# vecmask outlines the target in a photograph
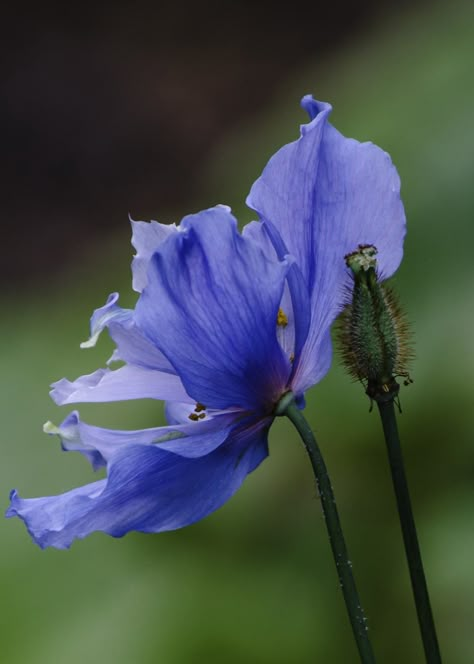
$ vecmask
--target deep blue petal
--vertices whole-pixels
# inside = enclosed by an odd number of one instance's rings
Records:
[[[153,446],[133,445],[125,448],[115,456],[110,464],[108,478],[58,496],[30,499],[22,499],[13,491],[7,517],[19,516],[25,523],[35,542],[42,548],[52,546],[61,549],[68,548],[74,539],[83,538],[95,531],[103,531],[118,538],[130,531],[157,532],[176,529],[198,521],[217,509],[233,495],[245,478],[267,455],[267,422],[263,429],[261,422],[258,430],[253,429],[246,433],[241,433],[206,456],[195,459],[182,457]]]
[[[391,276],[401,261],[405,231],[405,216],[400,197],[400,183],[398,175],[388,155],[375,145],[346,138],[327,122],[331,106],[307,97],[301,102],[310,115],[311,122],[301,127],[301,135],[298,140],[281,148],[270,160],[259,179],[254,183],[247,201],[248,205],[257,211],[262,219],[269,220],[277,229],[291,255],[295,256],[311,295],[312,320],[310,333],[304,347],[305,381],[298,384],[302,390],[316,381],[316,376],[321,376],[323,365],[328,366],[327,330],[344,304],[345,286],[350,280],[343,256],[357,248],[358,244],[374,244],[378,249],[379,270],[384,278]]]
[[[151,261],[147,284],[136,307],[136,323],[173,364],[187,391],[194,399],[213,409],[236,407],[252,410],[267,409],[278,400],[286,385],[291,365],[277,342],[276,331],[277,314],[289,265],[286,261],[270,260],[257,245],[239,234],[236,222],[228,208],[219,206],[185,218],[181,224],[181,232],[172,235],[160,247]]]

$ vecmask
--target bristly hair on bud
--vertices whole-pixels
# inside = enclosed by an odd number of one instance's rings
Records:
[[[392,399],[397,395],[399,387],[395,377],[403,377],[405,385],[412,382],[408,370],[409,363],[413,358],[413,351],[411,342],[409,324],[393,290],[381,283],[377,274],[376,248],[372,245],[360,245],[355,251],[345,256],[345,260],[353,275],[353,287],[348,296],[348,302],[339,319],[338,334],[338,344],[341,352],[343,363],[351,376],[363,383],[370,398],[380,402]]]

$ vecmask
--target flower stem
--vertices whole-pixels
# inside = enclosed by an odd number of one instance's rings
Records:
[[[316,440],[305,418],[294,402],[290,402],[281,414],[286,415],[298,430],[310,459],[316,480],[320,496],[327,529],[340,583],[349,617],[362,664],[375,664],[375,659],[369,639],[366,620],[357,591],[352,571],[352,564],[349,558],[340,522],[332,487],[324,460]]]
[[[415,601],[426,660],[427,664],[441,664],[441,656],[431,608],[427,585],[418,540],[405,471],[394,409],[394,398],[377,402],[382,422],[398,509],[405,549]]]

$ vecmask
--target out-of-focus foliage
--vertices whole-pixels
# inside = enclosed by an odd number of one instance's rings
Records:
[[[298,78],[283,85],[280,98],[253,126],[245,127],[217,152],[202,181],[203,200],[186,202],[182,212],[226,201],[243,220],[252,218],[241,202],[269,156],[284,142],[296,137],[298,123],[306,120],[296,104],[306,91],[334,104],[333,123],[347,135],[375,142],[389,151],[401,175],[409,228],[404,262],[394,282],[415,329],[417,358],[413,367],[414,385],[402,391],[401,434],[442,650],[450,664],[474,661],[472,627],[474,587],[473,558],[474,460],[472,390],[472,257],[474,205],[474,142],[472,68],[474,48],[471,3],[445,3],[389,20],[330,60],[309,64]],[[2,590],[0,654],[3,660],[32,664],[99,662],[104,664],[218,662],[239,663],[356,662],[356,658],[310,470],[295,434],[286,423],[278,421],[271,435],[271,456],[226,506],[204,521],[186,530],[154,536],[134,534],[118,541],[99,534],[74,544],[69,552],[36,549],[18,519],[1,523],[0,583]],[[88,263],[74,266],[61,282],[39,285],[34,293],[3,293],[1,332],[1,387],[2,457],[0,481],[6,507],[8,490],[15,485],[24,497],[59,492],[91,480],[92,472],[79,455],[60,453],[57,441],[40,433],[44,420],[60,421],[69,410],[55,407],[47,396],[47,384],[65,375],[71,379],[103,364],[112,348],[104,338],[93,351],[79,351],[79,342],[88,336],[88,315],[113,290],[122,289],[124,304],[134,302],[129,283],[129,236],[124,209],[124,232],[107,246],[92,247]],[[418,664],[422,658],[379,423],[359,385],[350,383],[336,364],[330,374],[309,396],[307,413],[325,451],[379,662]],[[162,407],[147,402],[122,405],[90,405],[80,409],[86,421],[130,429],[159,423]],[[157,201],[157,218],[176,220]]]

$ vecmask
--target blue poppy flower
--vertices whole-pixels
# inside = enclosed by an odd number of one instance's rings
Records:
[[[280,398],[291,390],[302,407],[306,390],[326,374],[332,358],[328,330],[344,301],[344,285],[350,279],[343,256],[360,243],[374,244],[379,250],[379,266],[385,278],[391,275],[401,260],[405,218],[399,196],[399,179],[387,155],[375,146],[346,139],[327,122],[330,107],[306,97],[302,101],[312,120],[301,128],[301,138],[277,151],[251,190],[247,203],[259,213],[260,221],[250,223],[241,234],[228,207],[219,206],[184,218],[179,226],[132,221],[135,256],[132,264],[133,286],[140,294],[135,310],[121,309],[116,293],[91,318],[91,337],[83,346],[94,345],[102,330],[107,328],[117,348],[109,362],[123,362],[118,369],[105,368],[71,382],[64,379],[53,385],[52,398],[59,404],[151,398],[166,400],[167,426],[135,431],[116,431],[82,423],[76,410],[58,427],[47,423],[45,430],[60,437],[63,449],[81,452],[95,468],[107,466],[106,478],[58,496],[22,500],[13,490],[7,516],[20,516],[35,541],[42,547],[68,548],[73,540],[99,530],[118,537],[130,531],[157,532],[179,528],[199,520],[222,505],[268,454],[267,437]]]
[[[380,280],[390,278],[399,266],[403,253],[403,242],[406,230],[404,209],[400,197],[400,178],[388,154],[370,142],[362,143],[345,137],[327,121],[332,107],[307,95],[300,102],[312,121],[302,126],[299,140],[284,146],[270,159],[261,176],[254,184],[247,199],[247,205],[258,213],[278,250],[292,254],[300,268],[311,302],[311,324],[300,362],[299,386],[303,391],[318,382],[327,371],[331,360],[329,329],[347,299],[347,287],[352,291],[352,281],[343,256],[356,250],[360,244],[374,245],[378,251],[378,273]]]

